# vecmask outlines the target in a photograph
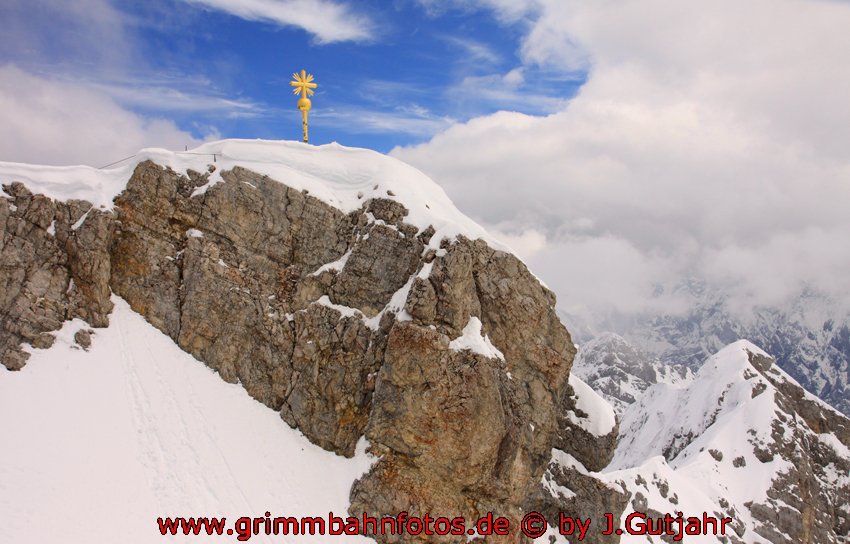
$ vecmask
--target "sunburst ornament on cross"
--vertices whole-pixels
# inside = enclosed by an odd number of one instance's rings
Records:
[[[312,107],[312,103],[309,97],[315,93],[313,89],[317,88],[317,84],[313,82],[315,77],[311,74],[307,74],[305,70],[301,70],[300,74],[298,73],[293,73],[293,79],[290,83],[293,88],[294,94],[301,95],[297,105],[298,109],[302,111],[303,137],[303,142],[308,143],[308,113]]]

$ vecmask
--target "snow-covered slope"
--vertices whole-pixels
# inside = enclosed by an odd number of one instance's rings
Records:
[[[688,387],[680,388],[666,384],[658,384],[648,389],[635,406],[625,412],[621,426],[621,439],[611,468],[632,466],[643,460],[660,454],[678,466],[694,455],[693,444],[704,450],[714,446],[742,446],[738,443],[716,444],[713,440],[718,434],[729,433],[728,424],[733,421],[736,426],[762,431],[761,441],[768,439],[775,403],[774,390],[753,398],[759,387],[767,387],[764,380],[758,380],[747,359],[748,352],[768,356],[761,349],[746,341],[740,341],[726,347],[708,360]],[[743,436],[736,436],[746,444],[748,439],[744,428]],[[735,454],[751,453],[752,447],[745,447],[747,452],[731,451]],[[723,416],[728,416],[718,426],[713,425]]]
[[[211,186],[222,181],[221,172],[237,166],[265,175],[295,189],[304,191],[346,213],[360,208],[365,200],[375,197],[394,199],[404,204],[410,212],[405,221],[421,229],[433,224],[436,231],[435,241],[461,233],[473,239],[482,238],[499,250],[505,247],[474,222],[459,211],[440,187],[421,172],[403,162],[371,150],[345,147],[335,143],[317,146],[288,141],[228,139],[204,144],[187,152],[173,152],[162,149],[144,149],[130,159],[111,168],[100,169],[84,166],[52,167],[0,162],[0,183],[22,182],[32,191],[57,200],[80,199],[89,201],[96,207],[111,209],[115,197],[124,189],[136,166],[143,161],[149,160],[185,175],[190,169],[203,174],[212,170],[208,184],[196,189],[195,194],[203,193]]]
[[[707,360],[691,383],[684,385],[657,384],[649,388],[622,416],[620,441],[614,459],[602,476],[607,482],[624,486],[632,497],[621,521],[634,511],[665,514],[729,516],[734,519],[730,542],[776,543],[807,542],[846,542],[850,506],[850,421],[817,398],[805,392],[760,349],[746,340],[731,344]],[[687,537],[687,542],[718,542],[715,537]],[[623,542],[648,542],[647,537],[624,535]]]
[[[161,516],[226,516],[233,521],[242,516],[263,517],[266,511],[282,516],[346,514],[352,482],[369,469],[373,460],[364,452],[365,439],[352,460],[323,450],[280,421],[279,415],[250,398],[241,386],[224,382],[115,297],[110,328],[97,330],[90,351],[83,351],[73,342],[74,333],[89,326],[78,320],[67,322],[50,350],[35,350],[25,371],[11,372],[0,367],[0,500],[0,542],[20,544],[103,542],[148,543],[164,541],[155,520]],[[361,537],[298,536],[298,542],[324,542],[335,538],[345,542],[371,542]],[[224,537],[168,537],[169,541],[222,542]],[[256,535],[251,542],[281,542],[280,537]]]
[[[578,376],[571,373],[569,380],[570,385],[573,389],[576,399],[576,410],[586,416],[578,418],[572,410],[567,416],[580,428],[597,437],[606,436],[616,428],[616,414],[609,403]]]

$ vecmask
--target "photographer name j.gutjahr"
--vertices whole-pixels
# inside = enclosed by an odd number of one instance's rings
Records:
[[[705,513],[700,516],[691,516],[685,517],[680,511],[674,516],[669,514],[659,517],[651,517],[644,513],[634,512],[626,516],[622,528],[619,520],[612,514],[608,513],[604,514],[606,527],[602,534],[607,535],[615,534],[646,535],[663,535],[670,536],[675,541],[681,541],[683,536],[704,535],[726,535],[727,525],[732,522],[732,518],[718,518]]]

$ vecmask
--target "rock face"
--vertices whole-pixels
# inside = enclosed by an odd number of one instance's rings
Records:
[[[3,314],[0,342],[3,365],[19,370],[27,357],[18,347],[21,342],[46,345],[63,320],[79,316],[98,328],[108,323],[110,289],[185,350],[264,404],[318,445],[349,457],[363,435],[380,460],[351,490],[351,512],[390,516],[402,512],[475,518],[488,512],[512,518],[512,532],[504,541],[518,542],[518,519],[541,500],[541,488],[554,448],[570,449],[572,422],[563,412],[576,409],[568,379],[576,348],[554,311],[555,297],[512,255],[467,238],[437,239],[433,228],[421,229],[404,221],[409,209],[392,198],[366,198],[359,209],[346,213],[309,194],[241,167],[221,172],[222,182],[206,186],[212,171],[183,175],[149,161],[139,164],[111,211],[94,210],[85,202],[62,203],[30,194],[21,184],[5,188],[10,198],[1,199]],[[595,502],[609,509],[623,505],[614,489],[583,483]],[[574,444],[574,451],[584,451],[588,465],[603,466],[613,452],[613,440],[600,441],[601,452]],[[488,353],[474,348],[482,343],[494,349]]]
[[[777,418],[772,426],[771,442],[755,445],[754,453],[760,462],[770,462],[777,458],[789,460],[791,465],[773,481],[764,502],[751,504],[750,508],[758,524],[756,532],[772,542],[791,543],[841,542],[850,538],[850,446],[850,420],[835,412],[805,393],[802,388],[771,368],[775,361],[760,354],[750,354],[750,363],[777,391]]]
[[[29,355],[19,347],[23,341],[37,348],[49,347],[55,338],[49,332],[59,328],[63,321],[77,317],[84,319],[94,326],[105,326],[112,307],[109,288],[110,266],[108,247],[112,225],[111,214],[92,208],[91,204],[81,201],[56,202],[41,195],[33,195],[21,182],[2,186],[5,198],[0,198],[0,293],[0,361],[8,370],[17,370],[23,367]]]
[[[607,481],[604,477],[593,473],[602,470],[609,464],[615,452],[619,431],[619,427],[614,409],[586,384],[573,374],[566,394],[563,396],[559,413],[559,431],[556,441],[556,448],[534,500],[532,509],[542,513],[552,527],[559,527],[561,515],[582,520],[591,519],[591,526],[582,542],[593,544],[611,544],[619,542],[619,536],[615,534],[607,535],[602,534],[606,514],[616,515],[623,512],[629,498],[622,486]]]
[[[486,244],[462,239],[448,246],[430,264],[430,274],[420,273],[414,280],[406,308],[413,320],[395,325],[389,332],[383,366],[378,373],[367,437],[382,457],[372,473],[356,484],[352,492],[353,511],[367,511],[377,503],[381,511],[445,512],[470,518],[478,512],[494,511],[518,521],[527,496],[541,477],[550,456],[557,425],[558,404],[574,351],[571,340],[552,311],[554,296],[539,285],[516,257],[490,249]],[[483,332],[504,355],[504,360],[450,349],[450,339],[460,337],[471,316],[480,318]]]

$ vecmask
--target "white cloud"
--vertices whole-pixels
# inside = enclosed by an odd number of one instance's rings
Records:
[[[133,154],[145,147],[161,147],[176,150],[183,149],[185,145],[194,146],[200,142],[190,134],[181,130],[170,120],[144,117],[126,110],[116,104],[108,94],[83,85],[36,76],[22,70],[13,65],[0,66],[0,110],[3,114],[0,124],[0,160],[54,165],[85,164],[98,167]]]
[[[164,147],[178,149],[199,143],[197,137],[179,128],[167,117],[176,114],[194,114],[204,120],[193,125],[193,131],[215,137],[217,129],[199,124],[226,118],[251,117],[265,114],[264,107],[250,101],[229,97],[218,91],[214,83],[200,75],[172,72],[155,68],[144,55],[138,20],[123,12],[110,0],[11,0],[0,3],[0,19],[5,20],[7,33],[0,45],[0,84],[0,143],[0,160],[53,164],[85,164],[100,166],[134,153],[143,147]],[[158,112],[152,116],[138,111]]]
[[[545,8],[524,42],[521,50],[524,61],[544,66],[551,66],[571,72],[577,72],[585,70],[589,67],[590,60],[586,51],[576,42],[576,38],[572,30],[576,24],[575,18],[578,10],[573,9],[569,1],[556,1],[544,0]]]
[[[223,11],[244,19],[258,21],[266,21],[281,25],[298,27],[314,35],[319,43],[329,43],[347,41],[369,41],[373,36],[374,24],[367,16],[353,12],[348,5],[329,0],[183,0],[192,3],[201,4],[211,8]]]
[[[524,228],[520,226],[506,224],[498,225],[488,225],[484,224],[483,226],[489,233],[497,238],[501,242],[506,245],[518,256],[522,259],[528,261],[541,251],[547,248],[546,234],[532,228]]]
[[[600,235],[587,237],[579,236],[561,237],[555,240],[547,240],[526,262],[532,271],[544,280],[549,288],[557,293],[559,307],[572,315],[599,319],[618,314],[629,315],[642,312],[663,313],[676,313],[686,308],[687,301],[673,292],[664,297],[652,296],[659,279],[666,277],[682,263],[677,258],[641,250],[628,240],[617,236]]]
[[[442,184],[460,207],[485,224],[513,224],[516,232],[545,232],[546,244],[529,258],[530,266],[557,291],[564,306],[611,307],[627,312],[679,304],[652,296],[658,283],[670,285],[695,273],[753,303],[774,303],[797,293],[804,283],[850,302],[850,244],[838,241],[850,239],[850,103],[845,94],[850,85],[850,32],[850,4],[817,0],[720,0],[710,3],[676,0],[613,1],[541,0],[520,50],[525,63],[570,71],[589,65],[588,80],[575,98],[559,111],[544,118],[504,112],[455,125],[423,145],[396,149],[393,154],[419,167]]]

